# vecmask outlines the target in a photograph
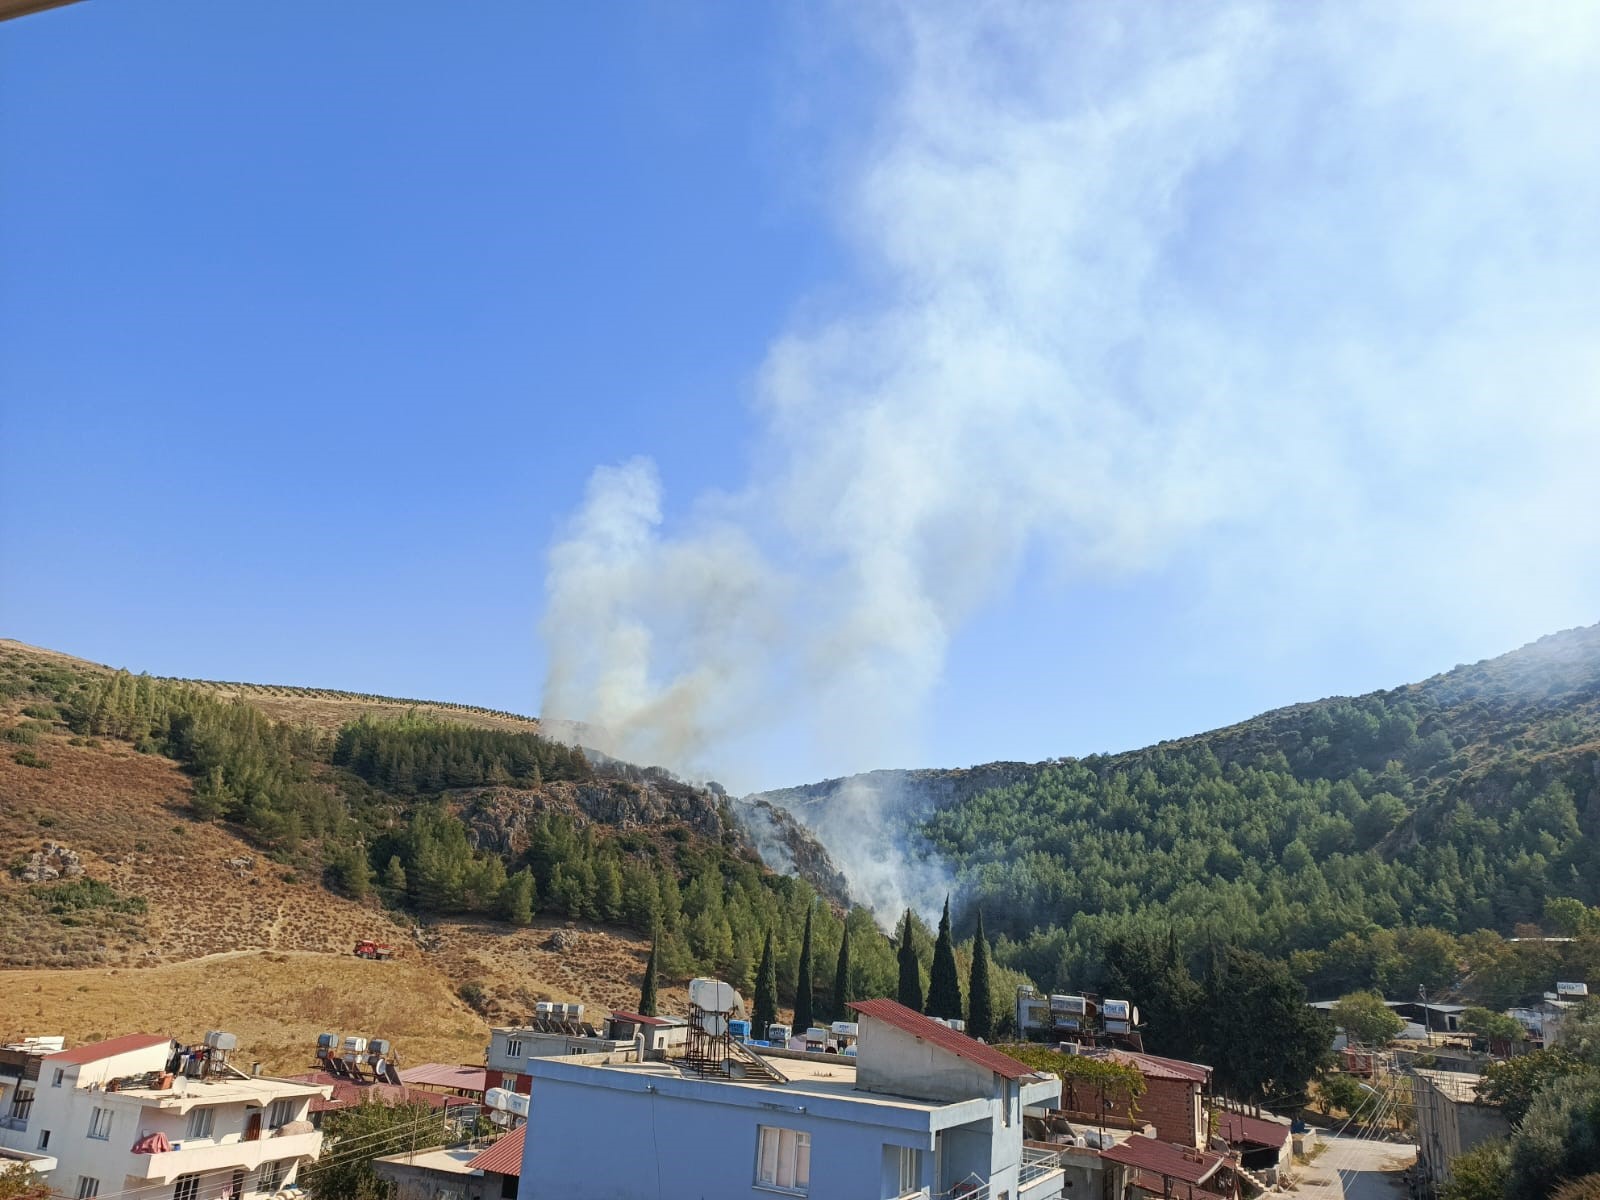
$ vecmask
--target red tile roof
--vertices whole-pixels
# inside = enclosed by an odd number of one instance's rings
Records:
[[[132,1034],[57,1052],[44,1057],[53,1066],[76,1065],[99,1061],[120,1054],[162,1046],[170,1046],[171,1039],[165,1036]]]
[[[339,1110],[370,1101],[387,1104],[420,1103],[433,1108],[445,1108],[454,1105],[468,1105],[472,1102],[465,1097],[451,1096],[436,1092],[381,1082],[358,1083],[323,1071],[316,1071],[283,1077],[292,1081],[332,1087],[332,1094],[329,1098],[317,1097],[311,1101],[310,1111],[314,1113]]]
[[[1262,1119],[1239,1113],[1225,1112],[1220,1117],[1218,1132],[1228,1143],[1249,1142],[1280,1149],[1287,1142],[1290,1130],[1288,1126],[1272,1121]]]
[[[497,1140],[493,1145],[466,1163],[468,1168],[510,1176],[520,1177],[523,1155],[526,1126],[522,1126]]]
[[[883,998],[856,1002],[849,1004],[858,1014],[882,1021],[1008,1079],[1021,1079],[1037,1074],[1035,1070],[986,1044],[948,1027],[893,1000]]]
[[[430,1063],[400,1070],[400,1077],[405,1084],[457,1089],[482,1093],[486,1088],[486,1068],[454,1064]]]
[[[1112,1049],[1104,1051],[1101,1057],[1134,1067],[1147,1078],[1182,1081],[1205,1084],[1213,1073],[1210,1066],[1136,1052]]]
[[[1192,1184],[1204,1184],[1226,1161],[1222,1156],[1204,1151],[1192,1150],[1140,1135],[1136,1135],[1101,1152],[1102,1158],[1147,1171],[1156,1175]]]

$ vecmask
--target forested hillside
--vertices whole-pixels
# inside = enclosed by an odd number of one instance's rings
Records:
[[[813,911],[812,953],[831,964],[848,920],[852,929],[851,983],[862,996],[893,988],[895,952],[866,911],[850,911],[840,876],[821,849],[782,812],[764,814],[761,836],[785,845],[799,876],[770,871],[720,788],[688,785],[661,771],[602,758],[543,737],[531,720],[459,706],[415,705],[348,693],[151,678],[8,642],[0,645],[0,731],[7,758],[49,796],[53,777],[98,794],[109,809],[140,763],[176,765],[186,786],[170,801],[173,814],[235,832],[289,879],[319,879],[330,893],[402,920],[493,923],[510,929],[555,917],[628,929],[656,940],[660,970],[668,980],[712,972],[750,990],[767,930],[772,930],[782,1000],[794,994],[807,911]],[[9,874],[0,881],[0,912],[31,921],[30,945],[47,948],[25,962],[90,963],[92,934],[136,920],[144,900],[134,885],[27,883],[23,865],[61,825],[44,805],[32,833],[16,827]],[[133,852],[153,851],[157,832],[181,854],[182,824],[144,834]],[[94,902],[92,913],[74,905],[80,892]]]
[[[1173,934],[1193,952],[1226,941],[1288,958],[1313,990],[1334,994],[1351,986],[1458,988],[1504,1001],[1551,986],[1562,954],[1589,953],[1584,947],[1510,945],[1493,936],[1545,921],[1549,901],[1565,896],[1590,906],[1600,899],[1600,630],[1598,626],[1553,635],[1513,653],[1390,691],[1293,706],[1233,727],[1135,752],[1031,764],[995,764],[961,772],[883,772],[860,778],[891,792],[913,856],[924,853],[955,868],[964,923],[982,906],[989,931],[1005,934],[997,954],[1050,986],[1087,986],[1101,977],[1109,942]],[[766,795],[804,817],[840,790],[836,783]]]

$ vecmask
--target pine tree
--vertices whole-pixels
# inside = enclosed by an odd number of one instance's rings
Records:
[[[955,958],[949,907],[948,895],[945,901],[932,961],[926,1011],[928,1015],[945,1019],[961,1019],[963,1011],[958,969]]]
[[[644,974],[638,1010],[639,1014],[652,1017],[656,1016],[657,1002],[657,964],[658,958],[656,941],[653,939]]]
[[[536,884],[531,870],[525,867],[507,880],[501,892],[500,902],[502,915],[513,924],[526,925],[531,923],[536,906]]]
[[[850,969],[850,930],[847,922],[843,929],[837,961],[832,998],[832,1007],[835,1020],[848,1021],[850,1018],[848,1005],[853,998],[850,991],[849,981]]]
[[[384,880],[384,887],[393,900],[400,900],[405,897],[407,889],[407,876],[401,861],[398,855],[391,855],[385,871]]]
[[[972,1037],[987,1040],[994,1036],[994,1015],[989,952],[984,931],[981,908],[978,913],[971,966],[969,974],[967,1032]]]
[[[777,1021],[777,985],[773,933],[769,927],[766,936],[765,943],[757,974],[753,1013],[754,1032],[761,1038],[765,1038],[768,1027]]]
[[[797,1034],[811,1028],[813,1021],[812,956],[812,907],[808,904],[798,967],[794,1008],[794,1028]]]
[[[898,947],[899,975],[897,998],[901,1004],[921,1013],[923,1006],[923,994],[920,965],[913,939],[913,920],[911,910],[907,908],[903,922]]]

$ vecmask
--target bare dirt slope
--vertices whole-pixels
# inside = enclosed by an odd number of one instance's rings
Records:
[[[518,1020],[531,1015],[538,1000],[576,1001],[595,1007],[597,1016],[610,1008],[635,1009],[638,1003],[650,942],[630,930],[563,920],[538,920],[525,930],[493,922],[440,922],[429,926],[424,935],[429,955],[450,978],[478,982],[490,997],[488,1011],[497,1020]],[[660,979],[657,998],[663,1012],[687,1012],[687,987]]]
[[[416,957],[378,963],[349,956],[299,952],[247,951],[183,963],[137,969],[19,970],[0,972],[0,1035],[61,1034],[73,1045],[129,1032],[169,1034],[182,1040],[197,1040],[209,1029],[224,1029],[239,1035],[241,1059],[262,1062],[266,1071],[281,1073],[311,1069],[316,1035],[323,1031],[386,1037],[396,1043],[403,1066],[428,1061],[481,1062],[488,1037],[486,1022],[456,997],[448,982],[431,964]]]
[[[193,821],[186,813],[191,781],[170,761],[109,740],[78,746],[63,730],[41,736],[29,749],[47,767],[22,766],[11,753],[0,754],[0,862],[8,867],[50,840],[78,853],[88,878],[108,883],[121,894],[143,898],[148,908],[142,919],[102,927],[87,913],[78,929],[100,935],[88,941],[70,928],[51,937],[23,919],[0,923],[0,962],[21,966],[135,965],[180,961],[221,951],[258,948],[349,952],[360,937],[405,937],[405,930],[380,909],[351,902],[273,862],[221,825]],[[17,898],[31,887],[7,872],[0,874],[0,901]]]
[[[487,921],[438,922],[421,929],[372,900],[360,904],[273,860],[224,826],[190,816],[191,781],[173,762],[114,740],[75,737],[61,721],[26,713],[27,701],[0,699],[0,1036],[61,1033],[72,1042],[129,1032],[159,1032],[187,1038],[218,1027],[238,1033],[244,1053],[275,1071],[304,1066],[306,1049],[321,1030],[390,1037],[406,1063],[434,1059],[481,1062],[488,1018],[521,1018],[541,999],[581,1001],[595,1008],[635,1006],[649,945],[631,932],[562,921],[541,921],[526,929]],[[82,874],[28,883],[13,870],[49,843],[73,852]],[[48,906],[64,884],[93,882],[111,903],[59,911]],[[389,941],[399,953],[394,963],[370,963],[352,956],[353,943],[367,936]],[[462,988],[480,1000],[477,1013],[461,1000]],[[3,740],[10,730],[27,730],[27,742]],[[682,1001],[681,990],[666,989],[664,1002]]]

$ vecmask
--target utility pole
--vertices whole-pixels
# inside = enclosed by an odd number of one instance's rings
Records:
[[[1426,989],[1425,985],[1419,985],[1418,994],[1423,1006],[1424,1023],[1428,1047],[1432,1047],[1433,1043]]]

